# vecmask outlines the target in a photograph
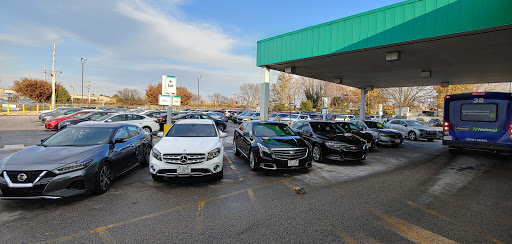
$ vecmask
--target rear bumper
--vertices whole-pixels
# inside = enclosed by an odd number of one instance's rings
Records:
[[[444,141],[443,139],[443,145],[445,145],[454,148],[469,149],[484,150],[499,151],[503,151],[512,152],[512,145],[498,145],[494,144],[478,143],[458,142],[448,141]]]

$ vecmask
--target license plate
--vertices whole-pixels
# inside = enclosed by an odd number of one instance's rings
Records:
[[[453,140],[452,136],[444,136],[443,139],[446,140]]]
[[[298,166],[299,164],[299,160],[288,160],[288,166]]]
[[[177,174],[190,174],[191,172],[191,166],[189,165],[178,165],[177,172]]]
[[[396,139],[395,142],[396,143],[400,143],[400,139]]]

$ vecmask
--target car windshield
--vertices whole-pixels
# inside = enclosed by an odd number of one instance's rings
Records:
[[[109,140],[111,134],[114,128],[87,128],[79,127],[77,128],[73,127],[69,127],[57,133],[46,140],[40,145],[47,146],[90,146],[95,145],[106,144]]]
[[[255,123],[257,124],[253,124],[253,126],[254,136],[259,137],[269,137],[288,136],[293,136],[297,135],[285,124],[271,123]]]
[[[383,129],[388,129],[389,127],[379,122],[370,122],[368,121],[364,123],[370,128]]]
[[[310,123],[312,128],[314,132],[319,133],[337,133],[335,134],[345,133],[346,131],[344,130],[339,126],[333,123],[325,122],[327,123]]]
[[[171,128],[166,135],[166,137],[216,137],[217,135],[217,131],[214,125],[212,124],[176,124],[171,127]]]
[[[407,120],[406,123],[410,126],[423,126],[425,125],[420,122],[411,120]]]

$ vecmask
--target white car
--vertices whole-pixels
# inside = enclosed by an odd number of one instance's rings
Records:
[[[335,119],[335,121],[349,121],[353,119],[354,119],[355,115],[337,115]]]
[[[311,120],[311,119],[308,115],[304,114],[291,114],[293,115],[280,119],[281,122],[290,124],[296,121],[303,120]]]
[[[224,150],[222,140],[227,134],[219,131],[212,120],[198,119],[178,120],[154,147],[153,147],[149,163],[149,169],[153,179],[156,181],[162,181],[166,177],[177,177],[204,176],[213,175],[216,180],[221,180],[223,177],[223,160]]]
[[[119,123],[130,124],[138,126],[144,130],[147,134],[151,134],[151,132],[160,130],[160,126],[157,120],[146,116],[133,113],[111,113],[113,114],[108,114],[95,120],[91,122],[85,122],[88,123],[95,123],[99,122],[108,123]]]

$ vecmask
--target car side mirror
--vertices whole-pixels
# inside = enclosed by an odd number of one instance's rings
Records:
[[[227,133],[221,132],[220,133],[220,138],[226,138],[227,137]]]
[[[163,137],[163,132],[158,132],[157,135],[157,137],[161,137],[159,138]]]

